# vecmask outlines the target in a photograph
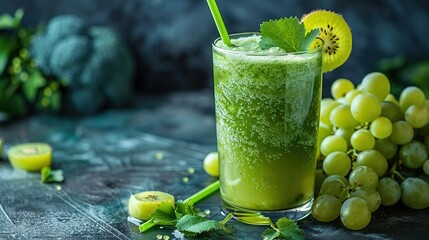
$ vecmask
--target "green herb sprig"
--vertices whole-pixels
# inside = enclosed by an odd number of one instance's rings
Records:
[[[310,45],[318,35],[318,29],[314,29],[310,31],[306,34],[306,30],[304,24],[299,21],[297,17],[292,17],[288,18],[283,18],[275,20],[271,20],[264,22],[260,25],[261,38],[260,47],[263,49],[268,49],[272,47],[279,47],[288,52],[296,52],[303,51],[307,50]]]
[[[262,234],[263,239],[266,240],[273,240],[277,238],[283,239],[298,240],[303,240],[305,239],[303,230],[299,228],[299,227],[295,221],[284,217],[279,219],[278,220],[275,225],[270,221],[270,224],[271,228],[265,230]]]
[[[225,219],[219,222],[217,221],[208,219],[207,215],[202,213],[191,204],[188,202],[180,202],[180,201],[176,203],[176,208],[175,208],[169,204],[163,204],[151,215],[151,219],[150,221],[157,225],[168,226],[173,226],[187,237],[195,237],[202,234],[217,231],[221,231],[225,229],[225,225],[232,216],[232,214],[228,215]],[[147,231],[149,229],[143,228],[143,223],[139,228],[141,232]]]
[[[226,221],[217,222],[213,220],[209,220],[206,215],[199,212],[197,208],[194,207],[194,204],[208,196],[219,189],[220,185],[219,181],[216,181],[183,201],[179,201],[175,204],[175,208],[167,204],[163,204],[151,215],[151,219],[140,225],[139,228],[140,232],[145,232],[147,231],[156,225],[171,226],[179,225],[175,227],[187,236],[195,236],[204,232],[208,232],[223,229],[224,224],[233,216],[227,216]],[[200,223],[198,228],[193,228],[188,225],[192,223]],[[180,220],[185,216],[187,216],[184,220]]]
[[[63,171],[59,169],[57,170],[53,170],[49,167],[43,167],[41,170],[41,182],[44,183],[59,183],[64,181],[63,172]]]

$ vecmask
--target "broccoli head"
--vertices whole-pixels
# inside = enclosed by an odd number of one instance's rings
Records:
[[[52,53],[53,47],[58,41],[63,39],[69,36],[76,35],[85,35],[88,30],[87,27],[82,19],[73,16],[67,15],[62,15],[54,18],[50,21],[44,34],[36,35],[33,41],[32,54],[37,56],[38,67],[44,71],[47,74],[51,75],[50,69],[50,57]]]
[[[82,70],[85,66],[82,64],[76,64],[79,63],[85,62],[88,57],[90,57],[91,49],[91,43],[89,37],[85,36],[73,35],[58,41],[54,46],[53,45],[49,61],[49,65],[53,74],[57,76],[61,76],[66,82],[66,83],[72,87],[79,88],[80,86],[79,82],[80,74]]]
[[[47,75],[59,78],[67,87],[67,93],[64,100],[68,110],[72,112],[87,114],[95,112],[105,106],[122,106],[128,102],[132,95],[132,80],[134,73],[134,62],[128,49],[119,35],[109,27],[93,26],[88,26],[78,17],[67,15],[52,18],[47,26],[46,31],[37,35],[32,44],[32,53],[39,68]]]

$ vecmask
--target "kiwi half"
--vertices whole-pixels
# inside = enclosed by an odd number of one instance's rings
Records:
[[[168,204],[174,207],[174,196],[170,194],[164,192],[158,191],[145,191],[137,194],[131,195],[128,204],[130,217],[131,216],[141,220],[150,220],[150,215],[164,203]]]
[[[316,48],[323,45],[323,60],[322,71],[327,72],[339,67],[347,60],[351,52],[352,46],[352,36],[351,31],[347,23],[342,16],[331,11],[323,10],[316,10],[302,17],[301,21],[305,26],[307,33],[313,29],[319,29],[319,36],[311,43],[310,48]]]
[[[12,147],[8,150],[7,155],[12,166],[15,168],[21,169],[29,171],[40,171],[43,167],[47,166],[51,166],[52,150],[50,146],[46,144],[42,143],[25,143],[23,144],[19,144]]]

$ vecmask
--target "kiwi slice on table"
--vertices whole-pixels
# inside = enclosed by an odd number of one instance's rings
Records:
[[[319,36],[311,43],[310,48],[316,48],[323,45],[323,59],[322,72],[328,72],[342,65],[348,58],[351,52],[352,46],[352,36],[351,31],[347,23],[342,16],[331,11],[323,10],[316,10],[302,17],[301,21],[305,26],[307,33],[313,29],[319,29]]]
[[[23,144],[19,144],[12,147],[8,150],[7,155],[11,165],[15,168],[21,169],[29,171],[40,171],[43,167],[47,167],[51,166],[52,154],[52,148],[48,144],[40,143],[25,143]]]
[[[150,219],[150,215],[163,203],[167,203],[174,207],[174,196],[170,194],[164,192],[158,191],[145,191],[137,194],[131,195],[128,203],[129,211],[130,216],[145,221]]]

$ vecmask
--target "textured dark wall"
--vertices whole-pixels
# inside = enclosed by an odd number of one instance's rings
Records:
[[[61,14],[72,14],[82,17],[92,24],[100,24],[113,26],[123,35],[133,52],[137,63],[136,87],[143,91],[190,89],[211,87],[211,41],[218,35],[205,0],[36,0],[1,0],[0,12],[12,12],[20,6],[27,12],[23,23],[29,27],[48,21],[51,17]],[[426,42],[429,35],[429,2],[425,0],[402,1],[398,0],[364,0],[360,1],[334,0],[289,0],[285,1],[267,0],[217,0],[229,32],[257,31],[261,22],[268,19],[289,16],[300,16],[314,9],[323,8],[332,10],[342,13],[351,26],[353,35],[353,50],[348,62],[340,68],[331,73],[325,75],[326,87],[337,77],[347,77],[356,82],[361,80],[365,73],[375,70],[378,59],[404,55],[410,62],[429,58],[429,47]]]

